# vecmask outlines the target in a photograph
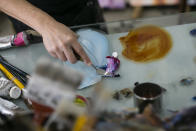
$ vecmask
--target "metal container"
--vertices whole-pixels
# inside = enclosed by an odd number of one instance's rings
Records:
[[[164,88],[163,88],[156,84],[152,83],[144,83],[138,84],[140,83],[135,83],[135,86],[133,91],[134,93],[134,102],[135,106],[139,108],[139,112],[142,113],[145,108],[148,104],[151,104],[153,108],[156,113],[160,113],[162,108],[162,95],[164,91]]]

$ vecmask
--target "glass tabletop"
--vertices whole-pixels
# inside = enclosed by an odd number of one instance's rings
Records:
[[[163,97],[163,109],[164,107],[163,115],[165,116],[169,115],[171,110],[174,111],[182,109],[184,107],[190,106],[196,104],[192,99],[193,96],[196,96],[196,37],[190,36],[190,31],[196,27],[196,12],[191,12],[189,13],[185,13],[161,17],[142,19],[132,20],[128,20],[105,23],[100,23],[88,25],[79,26],[71,27],[75,31],[79,29],[91,28],[96,29],[102,32],[106,32],[103,34],[108,38],[111,52],[110,53],[114,51],[118,52],[121,63],[120,68],[118,72],[121,76],[120,78],[105,78],[100,82],[99,86],[106,89],[111,92],[125,88],[134,88],[134,83],[137,82],[141,83],[146,82],[151,82],[159,84],[167,90]],[[173,42],[173,46],[169,54],[164,58],[160,60],[148,63],[136,63],[123,57],[121,53],[122,51],[122,46],[119,40],[120,36],[125,36],[130,30],[143,25],[150,25],[148,24],[162,27],[170,33]],[[64,65],[64,62],[58,60],[50,56],[45,49],[42,43],[36,43],[38,44],[30,45],[27,47],[22,47],[9,49],[0,51],[0,54],[12,64],[29,73],[32,73],[35,67],[36,63],[41,56],[47,57],[54,61]],[[113,110],[113,109],[118,110],[123,109],[129,107],[134,107],[133,98],[127,98],[129,99],[117,100],[111,100],[107,108]],[[76,91],[81,95],[86,96],[90,96],[91,93],[96,85],[94,85],[84,89]],[[194,81],[192,85],[188,86],[183,86],[180,84],[180,80],[191,77]]]

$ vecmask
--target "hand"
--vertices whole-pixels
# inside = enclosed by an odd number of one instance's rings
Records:
[[[77,61],[77,60],[73,52],[75,51],[82,59],[86,64],[91,65],[91,62],[89,58],[77,40],[77,35],[67,27],[64,25],[58,22],[54,22],[51,24],[47,24],[42,31],[41,34],[43,38],[43,42],[45,46],[45,47],[51,56],[58,58],[63,61],[65,61],[67,60],[72,63],[76,63]]]

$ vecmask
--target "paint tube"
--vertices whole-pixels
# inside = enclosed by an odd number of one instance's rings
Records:
[[[18,110],[20,108],[12,102],[9,101],[2,98],[0,98],[0,112],[5,115],[12,116],[14,116],[14,111]]]
[[[17,34],[8,36],[0,37],[0,49],[5,49],[13,47],[26,46],[30,44],[34,44],[37,43],[42,42],[42,38],[40,34],[38,32],[31,30],[26,30],[28,31],[24,31]]]
[[[11,99],[16,99],[20,97],[21,93],[21,90],[17,87],[9,80],[5,79],[7,78],[1,77],[0,80],[0,95],[1,97],[10,99],[13,98]]]

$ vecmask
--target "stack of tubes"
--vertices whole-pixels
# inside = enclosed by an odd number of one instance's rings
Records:
[[[30,75],[22,70],[12,65],[0,55],[0,69],[5,76],[15,84],[21,89],[22,89],[26,86],[27,82],[30,77]]]

